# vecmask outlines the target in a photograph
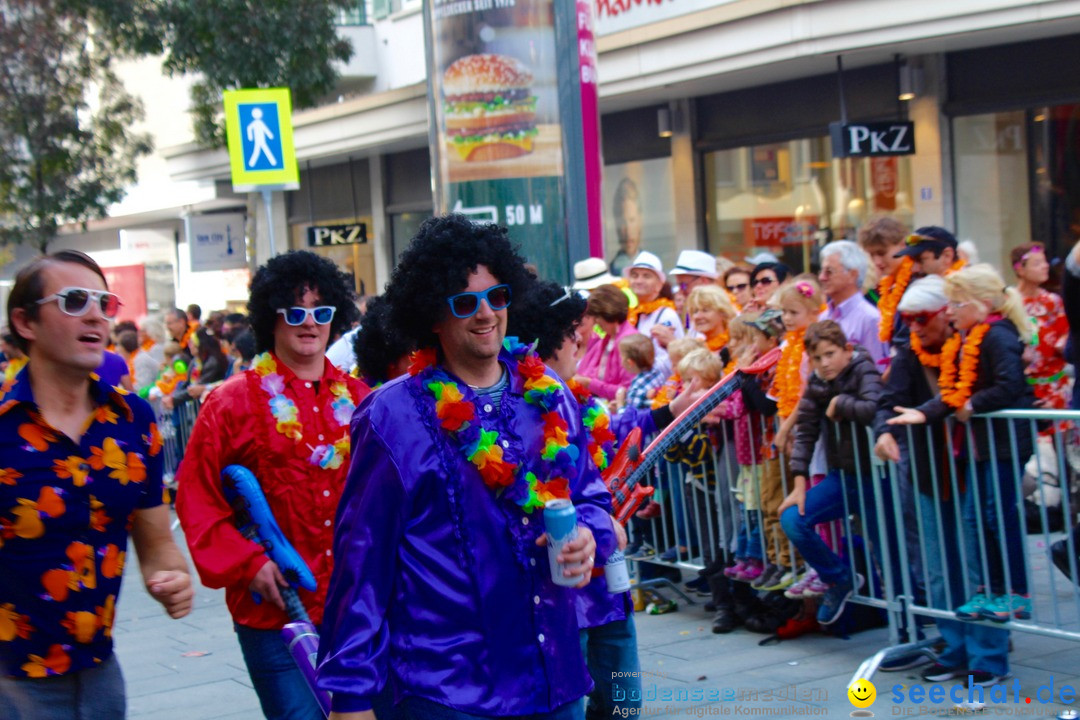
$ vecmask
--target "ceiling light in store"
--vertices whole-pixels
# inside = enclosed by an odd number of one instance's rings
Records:
[[[1043,122],[1047,119],[1045,114],[1040,114],[1038,115],[1037,115],[1033,118],[1034,122]]]
[[[915,98],[919,90],[919,83],[921,71],[906,63],[901,63],[898,69],[898,99],[902,101],[909,101]]]
[[[665,107],[658,108],[657,118],[658,136],[662,138],[669,138],[673,135],[671,123],[671,114],[669,109]]]

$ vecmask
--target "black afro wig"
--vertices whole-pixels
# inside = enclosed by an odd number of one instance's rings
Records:
[[[385,295],[391,306],[390,321],[404,338],[418,348],[437,347],[437,336],[432,330],[433,326],[450,312],[447,299],[467,287],[470,275],[482,264],[503,284],[509,285],[511,290],[511,315],[518,300],[523,297],[534,280],[525,268],[524,261],[510,242],[506,229],[493,224],[475,224],[460,214],[451,214],[426,220],[403,254],[394,270]]]
[[[356,362],[362,378],[373,387],[393,379],[390,375],[391,367],[415,349],[393,326],[390,315],[391,305],[383,296],[368,300],[367,311],[363,318],[361,328],[354,337],[353,346]]]
[[[522,300],[516,304],[508,319],[507,335],[516,337],[523,343],[537,342],[537,352],[542,360],[548,360],[568,337],[572,337],[586,310],[587,301],[576,292],[549,281],[536,281]]]
[[[257,270],[250,286],[248,312],[251,328],[255,336],[257,352],[272,350],[274,346],[274,332],[279,308],[287,308],[298,303],[306,288],[318,291],[321,304],[334,306],[336,310],[331,326],[331,339],[349,329],[358,318],[359,314],[355,306],[352,279],[330,260],[308,251],[292,251],[272,258]]]

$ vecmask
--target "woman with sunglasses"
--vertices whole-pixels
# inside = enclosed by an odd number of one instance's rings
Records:
[[[791,273],[789,267],[779,262],[765,262],[757,265],[750,274],[750,282],[752,294],[752,301],[744,307],[744,311],[755,312],[760,312],[766,309],[769,300]]]
[[[737,265],[730,268],[724,273],[723,282],[725,288],[737,307],[741,311],[747,308],[753,301],[753,293],[751,285],[751,269]]]
[[[308,252],[292,252],[272,258],[256,272],[251,284],[248,310],[259,353],[248,370],[233,376],[206,395],[177,476],[180,491],[176,507],[195,563],[205,586],[224,589],[245,662],[266,718],[316,719],[325,717],[279,634],[288,619],[281,591],[287,584],[279,568],[258,545],[243,537],[233,524],[233,513],[221,490],[221,472],[232,463],[247,467],[258,479],[281,531],[315,575],[316,591],[298,590],[300,599],[314,624],[319,625],[333,564],[333,524],[348,465],[350,451],[349,426],[353,410],[368,393],[367,386],[338,369],[324,357],[330,336],[350,327],[355,311],[352,281],[329,260]],[[203,382],[224,369],[209,351],[204,355]]]

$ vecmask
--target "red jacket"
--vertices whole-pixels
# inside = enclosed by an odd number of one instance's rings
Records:
[[[331,405],[335,399],[330,386],[343,381],[356,405],[371,391],[368,387],[325,361],[323,379],[317,383],[303,381],[279,360],[278,371],[285,383],[285,395],[295,403],[304,436],[296,442],[278,431],[269,407],[269,397],[254,369],[231,378],[208,395],[200,411],[178,473],[177,509],[195,565],[205,586],[225,589],[228,607],[236,623],[256,629],[280,629],[288,620],[286,614],[268,601],[255,605],[248,585],[268,559],[261,546],[243,537],[233,524],[233,514],[222,492],[221,471],[229,464],[240,464],[251,470],[259,480],[278,525],[312,571],[319,585],[315,594],[300,589],[300,597],[316,625],[321,622],[324,601],[333,566],[332,550],[335,515],[349,465],[347,457],[338,469],[323,469],[309,462],[312,446],[333,443],[344,435],[348,440],[349,422],[340,423]]]

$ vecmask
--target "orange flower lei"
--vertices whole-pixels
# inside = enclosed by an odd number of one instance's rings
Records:
[[[651,405],[652,410],[668,405],[681,390],[682,381],[677,372],[669,378],[656,394],[653,399]]]
[[[946,277],[964,268],[967,263],[965,259],[958,257],[954,263],[945,273]]]
[[[951,407],[957,409],[963,408],[971,396],[977,376],[981,341],[990,328],[989,323],[981,323],[973,328],[964,340],[961,348],[961,339],[959,335],[955,335],[946,342],[941,352],[941,373],[939,379],[939,386],[942,400]],[[958,367],[957,360],[958,353],[961,357]]]
[[[783,418],[787,418],[795,411],[802,393],[801,363],[804,351],[805,328],[799,330],[789,331],[784,335],[785,344],[778,364],[774,386],[776,393],[778,408],[778,414]]]
[[[730,339],[730,333],[726,330],[712,338],[706,338],[706,345],[709,350],[713,352],[718,352],[727,345]]]
[[[736,371],[737,365],[737,360],[733,358],[727,364],[723,371],[723,376],[726,377]]]
[[[927,351],[923,348],[920,338],[913,332],[910,337],[911,341],[911,348],[918,358],[920,362],[924,367],[933,368],[940,368],[942,364],[942,353],[932,354]]]
[[[879,327],[879,339],[883,342],[888,342],[892,339],[894,320],[898,305],[911,280],[913,261],[911,257],[905,256],[902,260],[900,267],[895,274],[886,276],[881,279],[878,288],[880,299],[878,305],[881,315]]]
[[[676,310],[675,306],[672,300],[659,297],[651,301],[644,303],[639,303],[636,307],[629,309],[628,320],[632,326],[636,327],[641,316],[648,315],[664,306]]]

